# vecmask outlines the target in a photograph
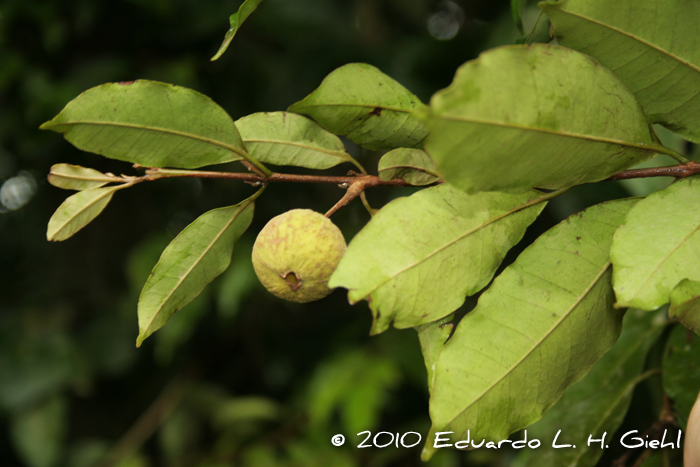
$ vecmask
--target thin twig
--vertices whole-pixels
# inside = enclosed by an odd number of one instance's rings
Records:
[[[364,190],[369,182],[365,177],[360,177],[349,186],[345,194],[325,215],[328,219],[336,212],[343,207],[349,204],[353,199],[362,194]]]
[[[606,179],[607,180],[617,180],[666,176],[678,178],[684,178],[700,174],[700,163],[691,161],[684,165],[681,164],[673,166],[649,168],[637,169],[633,169],[620,172]]]

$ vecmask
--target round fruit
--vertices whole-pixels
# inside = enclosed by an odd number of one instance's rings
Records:
[[[294,209],[271,219],[259,234],[253,247],[252,262],[258,278],[268,291],[280,298],[301,303],[311,302],[327,296],[331,291],[326,284],[346,250],[346,243],[341,231],[328,218],[314,211],[303,209]]]

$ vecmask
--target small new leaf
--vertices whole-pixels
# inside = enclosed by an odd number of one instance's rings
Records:
[[[149,336],[164,325],[173,314],[197,297],[210,282],[226,270],[230,263],[234,245],[251,223],[254,209],[253,197],[237,205],[215,209],[202,215],[186,228],[167,246],[153,270],[140,295],[138,307],[139,335],[137,339],[137,348]]]
[[[62,241],[69,238],[96,218],[104,209],[107,206],[115,192],[130,185],[126,184],[107,187],[95,188],[83,190],[69,197],[62,203],[49,220],[47,232],[47,239],[50,241]]]
[[[341,140],[335,135],[325,130],[315,122],[298,114],[287,112],[265,112],[252,114],[236,121],[236,125],[246,148],[250,154],[261,162],[284,166],[289,165],[317,169],[327,169],[344,162],[358,163],[347,153]]]
[[[112,182],[119,182],[124,180],[112,174],[105,174],[93,169],[80,166],[62,163],[64,164],[57,164],[52,166],[48,178],[49,184],[63,189],[80,191],[92,188],[97,188]]]
[[[214,61],[221,57],[227,49],[238,30],[243,23],[255,10],[262,1],[263,0],[245,0],[237,12],[231,15],[229,19],[230,23],[230,28],[225,35],[225,37],[219,49],[210,61]]]
[[[438,174],[436,165],[424,151],[416,149],[404,148],[399,148],[386,153],[380,160],[378,166],[378,175],[383,180],[401,179],[415,186],[419,186],[428,185],[435,182],[440,179]]]

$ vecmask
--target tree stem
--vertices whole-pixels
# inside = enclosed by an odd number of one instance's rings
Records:
[[[699,174],[700,174],[700,163],[688,161],[688,163],[673,166],[638,169],[633,169],[620,172],[606,179],[607,180],[617,180],[652,177],[667,176],[678,178],[684,178]]]

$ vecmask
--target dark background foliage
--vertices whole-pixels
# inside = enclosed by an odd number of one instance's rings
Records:
[[[135,349],[138,292],[167,242],[205,210],[239,202],[253,191],[245,184],[224,181],[166,180],[120,192],[99,219],[65,243],[50,243],[45,240],[46,222],[68,193],[48,185],[45,178],[52,164],[66,162],[118,173],[134,174],[127,164],[80,152],[54,134],[36,129],[79,93],[100,83],[144,78],[191,87],[213,98],[236,119],[253,112],[282,110],[311,92],[332,69],[352,61],[375,64],[427,102],[433,92],[450,84],[456,67],[488,47],[512,42],[517,36],[506,0],[266,0],[238,33],[227,53],[217,62],[210,61],[239,2],[183,0],[4,0],[0,8],[0,343],[0,465],[88,467],[106,459],[119,466],[418,466],[420,449],[356,449],[359,430],[426,433],[429,427],[425,370],[415,332],[391,330],[378,337],[368,337],[371,316],[365,303],[350,308],[342,290],[317,303],[301,306],[274,299],[257,282],[250,264],[250,249],[257,232],[272,217],[294,207],[326,211],[343,193],[335,186],[272,185],[257,204],[255,221],[235,250],[232,268],[139,349]],[[583,207],[608,199],[650,190],[659,181],[642,181],[624,188],[620,183],[578,188],[552,203],[524,239],[524,245],[559,220]],[[430,466],[507,464],[513,453],[439,453]],[[349,240],[370,217],[357,201],[333,217]],[[375,189],[368,196],[375,208],[412,190]],[[373,171],[379,155],[352,146],[351,150]],[[343,432],[348,440],[343,448],[331,447],[330,436]]]

